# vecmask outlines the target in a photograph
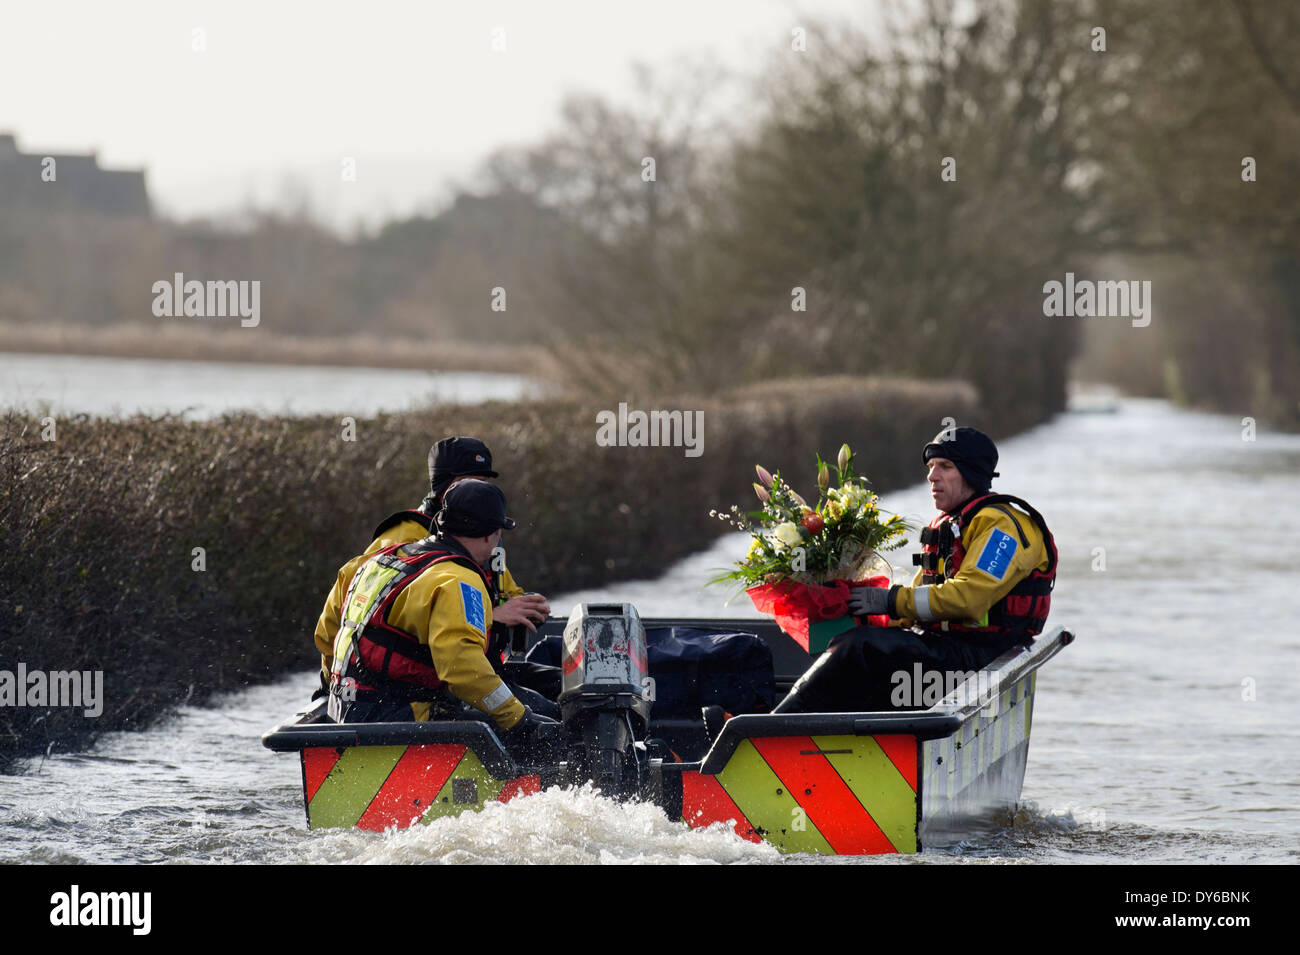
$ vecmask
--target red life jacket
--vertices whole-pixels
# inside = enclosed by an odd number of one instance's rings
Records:
[[[392,514],[376,526],[372,533],[372,540],[380,539],[387,531],[394,529],[404,523],[411,522],[421,525],[434,535],[438,533],[435,517],[421,510],[403,510]],[[490,569],[475,566],[489,581],[489,592],[492,596],[494,607],[504,602],[496,572]],[[500,625],[493,623],[494,634]]]
[[[358,570],[349,587],[343,603],[342,626],[353,630],[353,640],[345,661],[336,654],[334,671],[331,675],[331,693],[359,701],[377,700],[395,702],[446,701],[447,697],[433,662],[429,647],[416,636],[390,623],[387,617],[397,597],[426,570],[437,563],[450,561],[474,571],[483,581],[494,606],[496,599],[495,576],[486,572],[471,558],[453,544],[439,538],[427,538],[417,542],[390,546],[378,552]],[[396,573],[381,585],[360,620],[349,621],[349,607],[368,570],[390,570]],[[344,681],[349,678],[356,683],[344,694]]]
[[[1050,609],[1050,601],[1056,574],[1058,554],[1052,535],[1040,513],[1022,499],[1010,495],[989,493],[972,499],[955,514],[945,513],[938,515],[921,533],[922,553],[914,556],[914,562],[922,567],[922,585],[939,584],[955,576],[966,554],[960,531],[984,507],[995,507],[1010,516],[1019,533],[1021,546],[1028,546],[1029,542],[1015,515],[1004,505],[1013,504],[1030,516],[1042,534],[1048,557],[1047,570],[1035,569],[989,609],[985,625],[973,626],[945,620],[942,630],[1011,635],[1027,638],[1042,632]],[[928,629],[941,629],[938,624],[921,624]]]

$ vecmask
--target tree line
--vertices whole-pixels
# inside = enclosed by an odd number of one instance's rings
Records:
[[[749,77],[728,77],[706,67],[646,72],[629,104],[591,93],[568,98],[549,137],[498,153],[441,213],[392,222],[371,234],[341,238],[303,214],[260,213],[238,226],[33,213],[0,216],[0,319],[102,323],[147,319],[151,284],[174,274],[261,280],[267,328],[308,338],[365,334],[475,343],[549,344],[574,368],[569,384],[594,392],[713,390],[778,377],[834,373],[951,377],[975,384],[990,414],[1016,427],[1061,409],[1070,375],[1112,381],[1130,390],[1300,425],[1300,385],[1290,373],[1300,356],[1300,189],[1300,11],[1283,0],[1151,4],[1132,0],[994,0],[976,5],[926,0],[893,8],[883,27],[870,33],[831,23],[813,25]],[[1093,279],[1151,281],[1155,321],[1142,329],[1120,320],[1044,316],[1044,285],[1068,272]]]

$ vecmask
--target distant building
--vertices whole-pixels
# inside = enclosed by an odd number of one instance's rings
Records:
[[[150,217],[150,205],[143,171],[107,170],[99,168],[95,153],[82,155],[34,154],[20,152],[13,134],[0,132],[0,211],[81,211],[112,215]],[[52,168],[53,180],[46,170]]]

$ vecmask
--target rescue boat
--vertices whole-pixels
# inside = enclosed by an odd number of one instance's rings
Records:
[[[610,795],[651,800],[690,828],[724,823],[746,840],[767,842],[785,852],[853,855],[915,852],[947,845],[1007,823],[1019,800],[1025,773],[1038,669],[1075,638],[1065,628],[1041,636],[1029,647],[1013,649],[952,687],[929,687],[934,698],[920,708],[874,712],[815,714],[726,713],[707,705],[695,720],[655,694],[668,665],[657,673],[652,649],[682,633],[717,635],[716,645],[737,634],[747,635],[771,651],[773,691],[784,692],[812,661],[807,653],[769,621],[742,619],[642,620],[629,604],[585,605],[547,623],[532,642],[548,637],[563,648],[560,724],[554,727],[552,745],[531,763],[516,760],[487,724],[476,722],[333,723],[321,705],[264,734],[263,744],[273,751],[299,753],[307,824],[313,828],[352,827],[376,831],[408,827],[554,787],[591,780]],[[687,687],[709,682],[687,666]],[[733,673],[737,685],[750,678],[753,668]]]

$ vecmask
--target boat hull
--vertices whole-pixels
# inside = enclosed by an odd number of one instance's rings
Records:
[[[402,828],[482,807],[490,801],[505,802],[540,790],[540,776],[531,773],[504,780],[492,775],[469,743],[441,744],[322,746],[304,748],[301,752],[305,806],[309,828],[357,828],[374,831]]]
[[[1027,649],[1007,653],[981,673],[979,694],[958,689],[926,710],[869,713],[746,715],[729,718],[701,762],[652,762],[646,796],[693,829],[723,823],[748,841],[766,841],[783,852],[857,855],[915,852],[952,843],[1007,822],[1020,797],[1026,766],[1038,667],[1074,639],[1068,631],[1058,631]],[[561,767],[519,767],[487,725],[479,723],[332,724],[316,713],[268,732],[263,741],[270,749],[300,753],[305,807],[309,828],[400,829],[516,798],[566,781]]]
[[[859,735],[787,735],[745,738],[718,773],[687,772],[683,774],[682,820],[696,828],[722,822],[732,826],[743,839],[768,842],[783,851],[854,855],[916,852],[919,847],[917,836],[917,744],[914,736],[902,734]]]

